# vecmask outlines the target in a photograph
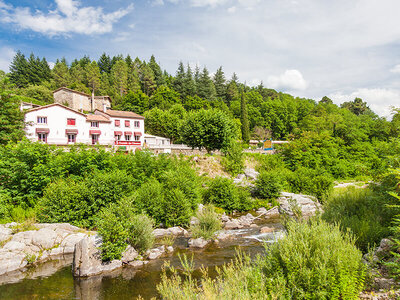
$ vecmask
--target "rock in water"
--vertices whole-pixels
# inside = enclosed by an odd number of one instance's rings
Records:
[[[123,264],[127,264],[132,261],[133,261],[138,257],[138,253],[132,246],[128,245],[126,249],[122,254],[122,256],[121,260]]]
[[[211,241],[206,240],[202,238],[198,238],[196,239],[190,239],[189,242],[189,247],[194,248],[203,248]]]
[[[282,213],[286,213],[293,216],[293,210],[292,212],[293,207],[292,203],[297,206],[301,211],[302,217],[306,218],[315,215],[318,211],[322,212],[322,206],[315,197],[307,195],[297,194],[292,193],[282,192],[280,197],[276,200],[280,203],[279,210]]]
[[[100,237],[96,235],[97,236],[90,236],[83,239],[75,245],[75,248],[73,262],[73,266],[72,266],[74,275],[80,277],[86,277],[96,275],[103,273],[112,271],[121,267],[122,267],[122,260],[114,260],[110,262],[103,263],[101,259],[101,255],[99,247],[102,241]]]
[[[265,226],[260,229],[260,233],[270,233],[275,231],[275,228],[267,226]]]

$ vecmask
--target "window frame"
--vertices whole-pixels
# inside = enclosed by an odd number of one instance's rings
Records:
[[[76,136],[78,135],[74,134],[70,134],[72,133],[68,134],[67,133],[67,138],[68,144],[76,143]],[[71,140],[70,137],[73,137]]]
[[[91,128],[99,128],[99,121],[91,121]],[[95,125],[97,126],[94,126]]]
[[[134,127],[136,128],[140,128],[140,121],[134,121]]]
[[[128,128],[130,128],[130,120],[125,120],[124,124],[125,122],[125,127]]]
[[[47,124],[47,116],[37,116],[37,124]],[[44,122],[41,121],[45,120],[44,121]],[[40,119],[40,123],[39,121]]]
[[[48,134],[46,133],[37,133],[39,143],[40,142],[48,143],[47,142],[47,138]]]
[[[121,126],[120,121],[121,120],[115,120],[114,123],[115,128],[116,127],[120,127]]]
[[[134,137],[134,141],[140,141],[140,136],[139,135],[135,135]]]
[[[70,126],[76,126],[76,119],[74,118],[67,118],[67,125]]]

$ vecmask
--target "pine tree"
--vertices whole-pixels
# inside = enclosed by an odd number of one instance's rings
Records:
[[[246,143],[248,143],[250,138],[249,125],[248,114],[247,109],[247,105],[244,93],[242,93],[241,96],[241,122],[242,140]]]
[[[128,68],[128,70],[132,67],[133,63],[133,61],[130,55],[128,54],[126,58],[125,59],[126,64]]]
[[[134,62],[133,61],[129,69],[128,70],[127,85],[128,91],[131,91],[135,93],[139,91],[141,89],[138,71],[136,69],[134,66]]]
[[[103,53],[100,57],[97,63],[99,67],[101,73],[110,73],[111,71],[112,64],[111,63],[111,59],[109,55],[106,55],[106,53]]]
[[[86,76],[88,84],[88,86],[92,91],[93,93],[100,88],[100,70],[96,62],[97,61],[92,61],[91,63],[86,65]]]
[[[126,64],[124,60],[119,59],[116,62],[113,66],[111,71],[114,85],[117,90],[120,97],[121,97],[126,93],[127,89],[128,74],[128,70]]]
[[[55,65],[52,70],[52,76],[54,80],[55,84],[57,88],[61,87],[65,87],[69,85],[71,81],[71,79],[68,67],[64,58],[63,60],[62,58],[61,62],[57,60],[56,64]]]
[[[50,81],[51,79],[51,70],[49,65],[46,59],[46,58],[43,57],[40,64],[41,65],[42,81]]]
[[[166,83],[164,79],[162,70],[158,63],[156,61],[154,55],[152,55],[150,59],[149,66],[153,72],[156,83],[158,87]]]
[[[215,87],[216,92],[216,96],[225,100],[226,92],[226,81],[223,70],[222,71],[222,67],[223,66],[219,67],[215,74],[213,79]]]
[[[9,76],[10,78],[10,82],[14,84],[18,87],[24,87],[28,85],[29,83],[28,79],[26,75],[28,70],[28,63],[24,55],[19,50],[14,57],[12,62],[11,63],[10,68],[10,72]]]
[[[176,74],[174,82],[174,87],[175,91],[176,91],[182,95],[184,95],[185,90],[184,88],[185,74],[185,70],[183,62],[181,61],[179,64]]]
[[[157,87],[152,69],[150,68],[148,64],[144,63],[143,63],[141,68],[140,77],[139,76],[141,83],[143,92],[148,96],[152,94],[156,88]]]
[[[206,67],[204,67],[202,73],[201,73],[198,81],[197,90],[197,95],[202,98],[207,100],[212,101],[215,99],[215,88],[213,82],[209,76],[209,72]]]
[[[187,69],[184,80],[184,96],[194,96],[196,92],[196,86],[191,69],[189,63],[187,66]]]
[[[28,66],[27,70],[26,75],[30,84],[36,85],[40,84],[42,80],[41,67],[41,62],[39,58],[40,57],[35,57],[33,53],[31,53],[28,60]]]

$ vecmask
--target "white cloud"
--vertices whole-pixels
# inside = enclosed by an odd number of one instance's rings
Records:
[[[48,62],[48,64],[51,70],[52,69],[53,69],[55,65],[55,63],[53,62]]]
[[[12,48],[8,47],[0,47],[0,70],[7,72],[9,72],[9,67],[12,60],[16,53]]]
[[[197,7],[204,7],[208,6],[215,7],[227,3],[227,0],[190,0],[192,6]]]
[[[227,12],[228,10],[228,13],[235,13],[237,8],[235,7],[237,6],[233,6],[229,8],[228,8]]]
[[[289,70],[286,70],[285,72],[278,76],[269,76],[267,79],[267,83],[269,87],[276,89],[281,89],[286,91],[299,90],[304,90],[306,89],[308,84],[307,83],[300,71],[293,69]]]
[[[340,104],[347,101],[353,101],[357,97],[363,99],[373,111],[382,117],[390,117],[391,113],[391,106],[399,107],[400,101],[400,90],[390,89],[377,88],[375,89],[361,88],[349,94],[337,93],[328,95],[335,103]]]
[[[127,32],[119,32],[115,38],[112,40],[115,42],[122,42],[128,40],[129,36],[130,38],[131,33]]]
[[[393,73],[395,73],[400,74],[400,64],[398,64],[394,66],[390,71]]]
[[[118,10],[110,13],[104,13],[102,7],[93,7],[89,6],[83,7],[79,1],[69,0],[56,0],[57,9],[48,12],[36,11],[32,12],[28,7],[13,7],[0,2],[0,12],[1,22],[15,24],[21,29],[30,30],[51,36],[74,33],[85,34],[100,34],[112,31],[113,24],[129,13],[133,8],[132,4],[123,9]]]

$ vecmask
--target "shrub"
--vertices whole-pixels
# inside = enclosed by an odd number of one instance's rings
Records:
[[[259,175],[256,181],[256,191],[258,196],[265,199],[273,199],[278,198],[280,194],[282,189],[281,178],[275,174],[267,171],[262,171]]]
[[[138,210],[139,211],[148,215],[154,218],[157,224],[164,222],[166,217],[163,207],[164,199],[164,189],[161,183],[160,183],[155,179],[151,179],[140,187],[134,199],[134,203]]]
[[[221,229],[221,222],[217,213],[216,213],[213,205],[206,205],[203,209],[196,214],[198,221],[196,224],[191,226],[192,234],[194,238],[199,238],[201,237],[207,240],[213,237],[216,232]]]
[[[210,181],[208,189],[205,190],[203,196],[204,202],[207,203],[213,204],[229,212],[236,210],[245,210],[250,207],[251,207],[251,203],[249,199],[249,194],[245,190],[237,188],[231,179],[221,177],[217,177]]]
[[[145,215],[134,215],[129,219],[128,238],[128,243],[138,251],[138,252],[143,253],[152,247],[154,243],[153,228],[153,220]]]
[[[369,189],[363,189],[352,187],[341,193],[334,195],[325,202],[323,218],[331,223],[338,223],[343,232],[346,232],[349,228],[356,237],[356,244],[362,251],[367,252],[369,247],[380,242],[380,240],[391,233],[389,228],[391,217],[396,213],[385,205],[390,202],[386,195],[381,195]]]
[[[115,204],[113,204],[108,207],[103,208],[98,215],[96,219],[96,225],[98,233],[102,238],[102,243],[100,247],[101,251],[101,257],[103,261],[110,261],[116,259],[121,259],[122,253],[126,248],[127,244],[128,233],[126,224],[124,219],[123,221],[118,213],[118,206]]]
[[[365,272],[361,252],[354,246],[354,241],[350,235],[341,233],[337,226],[330,225],[322,221],[315,220],[308,223],[301,223],[289,222],[287,235],[270,246],[266,246],[266,255],[258,257],[254,262],[248,256],[239,254],[235,261],[217,270],[217,278],[211,278],[205,270],[201,279],[195,280],[192,275],[187,260],[183,259],[184,277],[175,269],[171,269],[172,275],[163,272],[161,282],[157,287],[163,299],[173,300],[188,299],[306,299],[357,299],[359,293],[362,289],[365,276]]]
[[[165,226],[169,227],[171,226],[182,225],[187,224],[189,220],[193,213],[193,209],[191,208],[190,203],[186,197],[183,191],[176,189],[170,190],[165,190],[165,196],[163,204],[162,202],[163,213],[165,214],[164,217]]]
[[[227,172],[231,174],[232,176],[236,176],[238,174],[243,173],[244,167],[244,155],[243,151],[242,146],[241,144],[237,142],[232,140],[229,144],[228,148],[224,150],[225,157],[222,159],[221,163]]]

